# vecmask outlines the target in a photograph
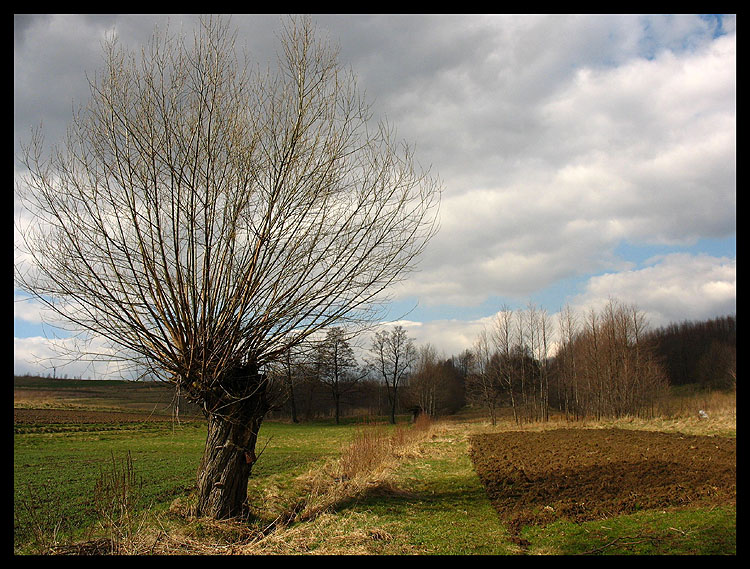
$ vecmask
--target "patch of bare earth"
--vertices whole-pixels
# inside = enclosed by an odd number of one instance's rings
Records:
[[[543,525],[559,519],[566,519],[577,523],[632,513],[641,510],[680,507],[736,504],[736,438],[614,429],[559,429],[539,432],[506,432],[471,436],[471,458],[489,497],[502,519],[507,522],[514,540],[519,540],[521,528],[526,525]]]
[[[135,413],[69,409],[38,409],[14,408],[14,424],[39,424],[62,423],[119,423],[161,421],[172,421],[175,419],[168,415],[161,415],[145,413]]]

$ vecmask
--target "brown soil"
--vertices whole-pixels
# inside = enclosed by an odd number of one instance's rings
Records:
[[[58,409],[36,409],[14,408],[14,424],[40,424],[63,423],[123,423],[163,421],[171,421],[175,419],[171,416],[142,413],[110,412],[105,411]]]
[[[641,510],[676,507],[736,504],[736,439],[655,432],[614,429],[561,429],[541,432],[507,432],[472,436],[471,441],[471,458],[489,497],[502,519],[508,523],[514,540],[520,543],[519,534],[524,525],[543,525],[559,519],[566,519],[577,523],[631,513]]]

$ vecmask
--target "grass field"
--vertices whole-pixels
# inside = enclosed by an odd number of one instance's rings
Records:
[[[516,535],[496,511],[470,457],[471,437],[489,432],[508,432],[516,427],[504,421],[492,430],[481,418],[468,415],[427,425],[367,426],[355,421],[337,426],[328,421],[296,425],[280,422],[264,422],[257,447],[264,450],[253,471],[248,491],[256,519],[250,522],[217,522],[193,517],[190,511],[191,493],[205,438],[205,428],[201,420],[102,423],[24,423],[14,433],[14,550],[17,554],[109,552],[117,542],[119,553],[158,554],[404,554],[485,555],[526,554],[736,554],[736,506],[732,500],[714,504],[683,504],[582,521],[555,519],[545,524],[523,526]],[[584,426],[658,431],[734,437],[736,432],[733,404],[712,400],[708,422],[678,412],[652,422],[631,420]],[[97,409],[96,395],[83,403],[57,386],[39,384],[47,408]],[[100,396],[106,409],[134,410],[134,398],[143,403],[144,392],[108,391]],[[377,462],[358,467],[352,449],[371,447],[380,439],[389,443]],[[35,390],[27,385],[16,391],[16,405],[27,408]],[[569,425],[556,423],[525,426],[523,431],[545,431]],[[103,482],[114,479],[113,492],[102,492]],[[151,400],[141,407],[146,412]]]

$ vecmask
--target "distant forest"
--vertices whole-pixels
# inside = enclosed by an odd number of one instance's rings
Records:
[[[734,385],[736,369],[736,316],[725,316],[698,322],[688,321],[659,328],[649,333],[657,356],[663,366],[671,386],[694,384],[706,388],[726,389]]]
[[[606,346],[607,318],[601,317],[600,353],[613,353],[615,359],[630,358],[630,378],[615,369],[605,358],[600,360],[602,382],[597,386],[591,383],[584,389],[585,368],[599,367],[580,352],[590,348],[590,338],[584,333],[576,335],[575,344],[580,354],[576,359],[578,386],[571,384],[567,362],[572,350],[561,350],[556,356],[548,359],[539,356],[534,349],[515,347],[506,359],[498,353],[488,355],[486,365],[480,365],[481,356],[475,348],[441,360],[430,346],[419,346],[413,367],[398,396],[398,412],[425,412],[431,415],[450,415],[467,404],[485,407],[491,398],[490,407],[512,406],[518,420],[544,420],[548,410],[562,411],[571,416],[618,415],[635,412],[648,406],[660,389],[691,384],[698,389],[733,389],[736,376],[736,316],[725,316],[703,321],[688,321],[645,332],[637,345],[621,346],[614,352]],[[294,374],[297,380],[287,383],[291,388],[273,414],[303,420],[334,415],[329,383],[307,362],[298,362]],[[386,387],[371,374],[349,385],[340,400],[341,415],[382,414],[387,410],[388,395]],[[614,393],[623,389],[624,381],[631,397],[638,395],[640,399],[621,402],[619,408],[603,405],[605,399],[611,401]],[[634,349],[647,359],[632,360]],[[510,370],[514,377],[504,377],[503,370]],[[639,369],[638,376],[632,376],[632,372]]]
[[[571,345],[550,358],[541,357],[532,349],[515,347],[504,360],[502,354],[492,354],[483,373],[477,348],[441,359],[431,346],[415,346],[411,370],[398,393],[397,409],[399,413],[426,413],[433,416],[451,415],[467,404],[486,406],[489,392],[492,398],[492,407],[512,406],[519,420],[545,419],[548,410],[558,410],[572,416],[627,413],[643,406],[643,401],[634,401],[620,410],[600,407],[603,400],[622,388],[622,379],[648,399],[658,392],[653,387],[691,385],[700,389],[732,390],[736,385],[736,316],[732,315],[700,321],[685,321],[646,331],[635,347],[613,350],[600,346],[601,353],[611,352],[618,361],[640,345],[649,358],[630,362],[630,369],[646,369],[642,361],[654,362],[657,375],[640,375],[634,383],[611,366],[606,359],[590,360],[583,356],[591,350],[591,338],[581,333]],[[275,379],[277,398],[270,413],[270,417],[306,421],[323,418],[384,415],[389,412],[389,392],[387,386],[370,370],[355,371],[354,361],[337,359],[340,378],[332,382],[331,363],[324,343],[314,354],[288,363]],[[586,368],[601,367],[602,384],[596,387],[593,380],[584,387]],[[577,384],[571,383],[569,356],[576,366]],[[599,341],[606,342],[606,320],[603,318]],[[502,370],[510,370],[515,377],[504,377]]]

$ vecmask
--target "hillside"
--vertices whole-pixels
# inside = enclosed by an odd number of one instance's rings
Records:
[[[65,409],[141,413],[160,416],[172,416],[175,410],[175,396],[174,387],[168,384],[156,382],[142,382],[119,380],[92,380],[47,378],[35,376],[14,376],[14,409]],[[179,405],[179,415],[186,418],[200,414],[198,407],[180,398]]]

